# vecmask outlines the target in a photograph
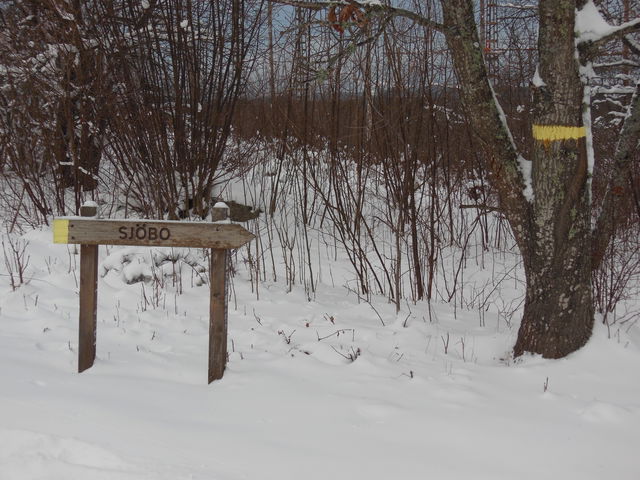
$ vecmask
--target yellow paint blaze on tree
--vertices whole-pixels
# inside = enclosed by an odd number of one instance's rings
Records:
[[[576,140],[586,136],[586,129],[583,125],[579,127],[575,126],[547,125],[533,125],[532,128],[533,138],[537,140],[545,142],[567,140],[573,139]]]

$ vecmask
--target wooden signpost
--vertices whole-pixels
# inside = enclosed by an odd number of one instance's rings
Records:
[[[129,220],[117,220],[97,219],[97,206],[82,206],[80,217],[61,217],[53,220],[54,243],[80,244],[80,289],[78,369],[79,373],[93,366],[96,355],[98,244],[210,248],[210,314],[208,382],[222,378],[226,364],[227,354],[227,276],[228,250],[240,247],[256,237],[238,224],[223,223]],[[214,221],[224,221],[227,217],[228,207],[217,203],[213,210]]]

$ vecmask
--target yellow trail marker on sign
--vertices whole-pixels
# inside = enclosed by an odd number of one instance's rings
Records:
[[[68,228],[69,220],[58,219],[54,219],[53,225],[53,229],[54,243],[68,243]]]

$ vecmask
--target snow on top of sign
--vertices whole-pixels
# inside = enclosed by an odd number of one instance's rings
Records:
[[[575,32],[577,36],[577,42],[582,43],[592,41],[594,42],[613,34],[618,31],[640,23],[640,18],[635,19],[618,26],[611,25],[602,17],[593,0],[589,0],[581,9],[576,11]]]

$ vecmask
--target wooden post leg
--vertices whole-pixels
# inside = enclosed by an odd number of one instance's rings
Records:
[[[96,327],[97,293],[98,245],[81,245],[80,254],[80,284],[79,339],[78,364],[78,372],[82,372],[91,367],[94,363],[96,352]]]
[[[93,366],[96,354],[96,338],[97,288],[98,260],[98,245],[89,245],[81,244],[80,249],[80,254],[79,323],[78,369],[79,373]],[[98,209],[94,206],[82,206],[81,211],[81,216],[89,217],[96,216]]]
[[[226,280],[227,274],[227,266],[228,254],[227,250],[215,249],[211,249],[210,274],[210,317],[209,340],[209,354],[208,383],[223,377],[227,359],[227,284]]]

